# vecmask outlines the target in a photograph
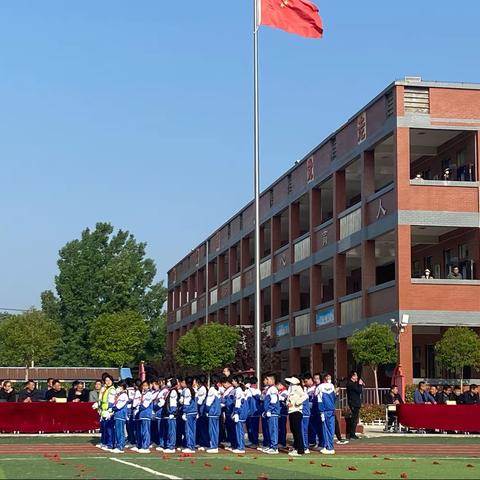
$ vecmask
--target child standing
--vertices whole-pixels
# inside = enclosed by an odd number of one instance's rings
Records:
[[[115,449],[111,452],[123,455],[125,446],[125,430],[129,412],[128,407],[129,400],[127,390],[127,384],[122,381],[117,388],[114,404],[112,408],[114,421],[115,445]]]
[[[219,437],[219,422],[221,411],[221,404],[220,400],[221,396],[218,385],[219,379],[217,375],[212,375],[211,380],[211,386],[208,391],[207,397],[205,403],[206,414],[208,419],[209,447],[206,451],[206,453],[214,454],[218,453]]]

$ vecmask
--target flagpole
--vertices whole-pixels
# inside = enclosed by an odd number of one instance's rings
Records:
[[[261,311],[260,268],[260,211],[259,207],[260,187],[259,177],[260,173],[259,142],[259,87],[258,68],[259,60],[258,37],[259,17],[258,0],[253,0],[254,14],[253,47],[253,67],[254,107],[254,173],[255,215],[255,313],[254,323],[255,337],[255,369],[259,382],[261,382],[261,322],[262,318]]]

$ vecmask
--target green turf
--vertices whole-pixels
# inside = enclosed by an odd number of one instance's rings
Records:
[[[408,479],[451,479],[455,478],[476,479],[480,478],[480,459],[450,458],[417,458],[414,463],[410,457],[392,456],[392,460],[362,455],[323,457],[319,455],[313,455],[303,458],[295,458],[290,462],[287,456],[269,457],[262,455],[249,455],[242,457],[223,455],[214,458],[203,456],[184,458],[173,457],[167,460],[157,456],[124,455],[116,458],[184,479],[260,479],[264,473],[268,479],[308,479],[319,478],[342,479],[367,479],[371,478],[400,479],[402,473],[406,473]],[[94,455],[85,455],[77,456],[69,454],[59,458],[49,459],[43,457],[21,455],[0,457],[0,468],[7,479],[138,479],[163,478],[128,465],[119,464],[106,457],[99,458]],[[356,470],[348,470],[353,466]],[[474,467],[467,467],[468,463]]]

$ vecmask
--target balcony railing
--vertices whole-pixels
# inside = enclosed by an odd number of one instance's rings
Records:
[[[310,331],[310,315],[311,314],[307,313],[306,314],[302,314],[295,317],[295,336],[309,335]]]
[[[213,305],[217,303],[218,299],[218,288],[214,288],[210,293],[210,305]]]
[[[271,275],[271,257],[260,264],[260,277],[263,281],[264,278],[266,278]]]
[[[180,309],[175,312],[175,322],[180,322],[181,320],[181,311]]]
[[[192,301],[191,306],[191,315],[195,315],[197,312],[197,300],[193,300],[195,301]]]
[[[238,275],[238,276],[232,279],[232,287],[231,289],[232,295],[237,293],[240,292],[241,288],[241,275]]]
[[[358,297],[348,300],[341,302],[341,325],[347,325],[355,323],[361,320],[362,314],[362,297],[358,295]]]
[[[362,229],[362,211],[360,207],[340,218],[340,239],[346,238],[356,232]]]
[[[309,257],[311,252],[311,244],[310,235],[302,240],[298,241],[294,246],[294,262],[298,262],[305,259]]]

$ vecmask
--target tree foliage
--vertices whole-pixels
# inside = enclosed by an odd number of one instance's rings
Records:
[[[107,367],[121,367],[131,363],[136,359],[138,352],[144,349],[148,334],[149,326],[140,313],[133,311],[125,311],[116,313],[105,313],[92,320],[89,326],[89,334],[90,352],[94,360]]]
[[[162,313],[158,317],[154,317],[148,321],[148,325],[149,331],[145,345],[143,356],[144,360],[149,363],[158,363],[164,359],[166,347],[167,330],[166,326],[166,314]]]
[[[58,264],[59,272],[55,279],[56,295],[50,291],[42,292],[42,310],[53,318],[58,317],[65,331],[65,347],[61,360],[64,365],[88,365],[92,360],[89,354],[88,337],[88,325],[96,318],[102,315],[126,311],[133,311],[143,315],[146,320],[158,319],[166,298],[166,291],[162,282],[153,284],[156,271],[154,261],[146,257],[146,244],[138,241],[127,231],[119,230],[115,233],[113,226],[108,223],[98,223],[94,230],[84,229],[80,238],[70,241],[60,250]]]
[[[441,365],[445,368],[460,374],[460,377],[463,385],[463,371],[464,367],[469,366],[476,368],[480,367],[480,338],[478,334],[470,328],[464,327],[455,327],[447,329],[440,341],[435,344],[436,357]]]
[[[62,330],[58,321],[47,318],[43,313],[37,310],[32,310],[20,315],[13,315],[6,317],[0,324],[0,361],[3,366],[12,366],[19,365],[27,367],[35,365],[48,363],[62,346]]]
[[[196,327],[188,332],[178,340],[175,355],[176,360],[181,366],[192,368],[196,368],[203,372],[209,373],[224,366],[230,365],[234,358],[240,338],[240,334],[237,328],[216,323],[210,323],[200,327]]]

